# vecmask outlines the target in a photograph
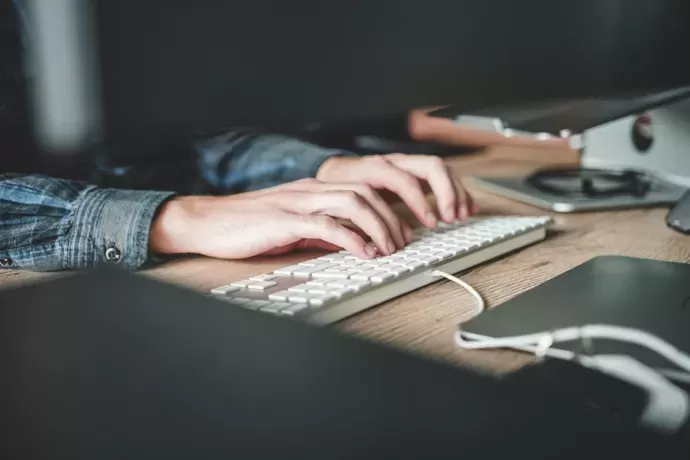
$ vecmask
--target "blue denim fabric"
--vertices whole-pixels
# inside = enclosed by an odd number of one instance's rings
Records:
[[[36,175],[0,174],[0,268],[26,269],[36,271],[49,271],[95,267],[102,264],[116,264],[131,270],[138,269],[155,260],[149,250],[149,229],[160,205],[176,194],[166,191],[104,189],[88,183],[58,179]],[[234,131],[217,137],[198,142],[196,146],[199,174],[210,185],[224,193],[235,193],[263,188],[315,175],[322,163],[334,155],[354,155],[348,152],[326,149],[285,136]]]

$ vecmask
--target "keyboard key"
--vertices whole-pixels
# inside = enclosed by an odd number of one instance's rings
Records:
[[[360,273],[374,269],[376,269],[377,265],[365,265],[367,266],[362,266],[349,269],[345,270],[351,275]]]
[[[420,258],[415,260],[419,260],[417,261],[424,263],[424,265],[429,265],[440,260],[438,257],[425,256]]]
[[[263,300],[252,300],[248,302],[243,304],[242,306],[249,309],[256,310],[260,309],[260,308],[268,306],[271,302]]]
[[[288,316],[293,316],[301,311],[305,310],[309,307],[308,306],[304,304],[288,304],[291,306],[283,308],[279,311],[280,314]]]
[[[231,283],[231,286],[239,288],[245,288],[250,284],[254,282],[250,280],[249,280],[240,280]]]
[[[251,301],[251,299],[241,298],[236,298],[228,297],[224,299],[226,299],[230,301],[234,304],[238,305],[242,305],[247,303]]]
[[[292,293],[288,299],[289,303],[295,303],[302,304],[307,303],[314,306],[319,306],[335,298],[332,294],[317,294],[305,292],[306,293]]]
[[[289,296],[293,294],[294,293],[286,290],[284,291],[277,292],[269,295],[268,298],[275,301],[287,301],[289,297]]]
[[[310,277],[313,273],[325,271],[327,269],[332,268],[337,266],[337,264],[333,264],[327,263],[329,264],[323,264],[315,266],[303,266],[291,273],[293,276],[302,277]]]
[[[305,292],[306,293],[293,293],[288,297],[288,301],[291,303],[308,303],[309,301],[309,294]]]
[[[212,294],[217,295],[226,295],[232,292],[236,291],[240,289],[240,287],[229,285],[225,285],[212,289],[211,292]]]
[[[444,250],[437,254],[441,261],[451,258],[454,256],[453,252]]]
[[[261,274],[263,275],[259,275],[248,278],[253,281],[271,281],[276,279],[278,275],[272,274]]]
[[[288,292],[292,293],[293,292],[306,292],[314,286],[311,286],[307,283],[304,284],[301,284],[288,288]]]
[[[312,277],[316,279],[349,279],[350,273],[343,271],[327,270],[327,271],[312,273]]]
[[[404,266],[410,270],[414,270],[427,265],[425,263],[418,260],[411,260]]]
[[[327,284],[328,280],[311,280],[307,282],[306,285],[311,286],[324,286]]]
[[[274,281],[259,281],[248,285],[248,289],[253,290],[264,290],[277,285],[278,284]]]
[[[401,261],[405,258],[404,257],[399,255],[396,252],[396,254],[389,256],[376,259],[379,263],[389,264],[397,261]]]
[[[272,302],[272,306],[273,306],[280,309],[289,307],[294,305],[286,302]]]
[[[335,289],[328,291],[328,294],[336,298],[340,298],[348,294],[355,292],[357,292],[352,289],[344,288],[340,289]]]
[[[269,313],[275,314],[279,313],[282,308],[284,308],[284,305],[292,305],[288,303],[279,303],[273,302],[263,307],[259,308],[259,311]]]
[[[353,283],[352,282],[351,280],[328,280],[328,281],[325,285],[326,287],[337,288],[341,288],[349,285]]]
[[[298,266],[304,267],[307,266],[317,266],[329,262],[326,260],[313,259],[313,260],[304,261],[299,263]]]
[[[282,275],[288,275],[286,276],[292,275],[293,272],[297,270],[304,268],[303,266],[297,265],[294,265],[290,266],[275,270],[273,273],[275,274]]]
[[[402,265],[397,265],[389,264],[387,265],[383,265],[379,267],[380,270],[384,270],[391,273],[398,275],[406,272],[410,270],[409,269]]]
[[[381,270],[371,269],[373,270],[364,271],[360,273],[353,274],[351,277],[353,280],[357,280],[368,281],[370,280],[372,276],[376,276],[388,273],[386,272]]]
[[[370,286],[371,283],[367,281],[351,280],[350,285],[349,283],[347,287],[353,289],[358,292],[359,291],[369,286]]]
[[[334,254],[330,254],[323,256],[315,260],[331,261],[335,262],[337,261],[341,261],[345,260],[346,255],[345,254],[337,253],[332,253]]]
[[[320,306],[324,305],[330,301],[337,299],[337,297],[336,297],[330,293],[319,297],[316,297],[309,299],[309,305],[312,306]]]
[[[456,245],[452,246],[449,246],[444,248],[444,250],[453,254],[453,256],[460,254],[467,251],[468,249],[466,246]]]
[[[374,283],[380,283],[395,276],[396,275],[390,272],[383,272],[380,274],[374,275],[370,277],[370,280]]]
[[[366,262],[360,261],[347,261],[347,262],[339,264],[339,268],[342,269],[349,269],[366,266]]]

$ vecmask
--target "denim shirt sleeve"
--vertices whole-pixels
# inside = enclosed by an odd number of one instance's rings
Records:
[[[236,193],[269,187],[309,177],[315,177],[320,166],[329,158],[336,156],[357,156],[349,151],[324,148],[299,139],[277,134],[266,134],[238,129],[219,136],[196,143],[195,148],[198,155],[198,164],[201,175],[208,184],[225,193]]]
[[[0,267],[38,271],[50,271],[89,268],[107,264],[117,265],[131,270],[140,268],[151,260],[148,244],[150,226],[155,214],[162,203],[174,194],[167,192],[161,192],[103,189],[84,183],[57,179],[35,175],[0,174]]]

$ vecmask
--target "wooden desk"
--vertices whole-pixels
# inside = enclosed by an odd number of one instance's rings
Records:
[[[485,297],[489,306],[493,307],[595,256],[615,254],[664,260],[690,262],[690,239],[665,227],[664,219],[667,209],[640,210],[562,215],[554,214],[555,226],[547,240],[506,257],[477,268],[463,277]],[[463,352],[453,344],[453,334],[457,324],[469,318],[474,305],[471,297],[460,288],[447,282],[440,282],[391,301],[341,322],[337,327],[364,337],[443,360],[483,367],[499,371],[509,371],[529,362],[529,358],[519,353],[485,351]],[[262,273],[309,258],[315,254],[303,254],[276,258],[265,258],[240,262],[193,258],[174,262],[149,271],[148,275],[204,291],[231,281]],[[448,160],[459,175],[513,175],[530,171],[547,163],[575,163],[576,157],[569,152],[521,149],[502,147],[472,156]],[[483,213],[543,215],[545,211],[474,189],[473,193]],[[0,273],[0,283],[5,284],[29,280],[42,275],[16,272]]]

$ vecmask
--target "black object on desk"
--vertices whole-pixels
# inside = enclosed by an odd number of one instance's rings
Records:
[[[666,222],[669,227],[684,234],[690,234],[690,191],[689,189],[670,210],[666,217]]]
[[[463,332],[496,338],[517,336],[591,324],[605,324],[642,330],[661,338],[686,353],[690,353],[690,335],[687,330],[690,323],[690,264],[659,261],[619,256],[601,256],[592,259],[474,318],[461,326]],[[647,349],[623,342],[601,340],[594,344],[595,354],[620,354],[629,355],[650,366],[665,368],[672,367],[666,359]],[[580,342],[558,344],[557,348],[564,348],[574,352],[583,352]]]
[[[247,310],[139,276],[96,271],[0,293],[0,458],[46,458],[97,459],[184,458],[457,458],[511,458],[523,453],[542,458],[608,458],[612,449],[621,454],[660,455],[664,458],[684,458],[687,452],[667,438],[645,432],[525,382],[513,384],[415,357],[334,332]]]

